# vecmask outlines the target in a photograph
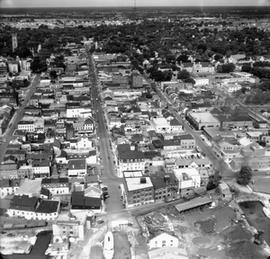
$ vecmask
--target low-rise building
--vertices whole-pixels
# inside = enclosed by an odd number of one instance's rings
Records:
[[[179,245],[179,240],[176,236],[166,233],[162,233],[152,238],[148,241],[148,245],[149,249],[152,249],[164,247],[178,247]]]
[[[72,192],[71,199],[71,212],[74,211],[78,210],[85,211],[91,211],[95,213],[99,213],[102,212],[102,202],[101,198],[94,197],[90,197],[86,196],[84,191],[74,191],[76,192]]]
[[[174,174],[170,173],[160,172],[161,171],[150,174],[150,178],[153,185],[154,191],[154,197],[155,201],[169,201],[174,199],[177,198],[178,190],[178,181]]]
[[[34,177],[38,178],[49,177],[50,175],[50,164],[48,160],[44,160],[40,161],[38,160],[34,160],[32,163],[32,168]]]
[[[187,118],[190,123],[198,130],[202,130],[204,128],[219,128],[220,126],[220,121],[215,117],[208,111],[192,111],[187,113]]]
[[[16,179],[3,179],[1,180],[0,181],[0,197],[1,199],[4,198],[9,195],[14,195],[18,189],[20,185],[20,181]]]
[[[87,173],[87,169],[86,160],[84,159],[70,159],[68,163],[68,177],[84,177]]]
[[[66,238],[67,240],[72,239],[77,240],[75,241],[84,240],[86,223],[86,219],[84,216],[81,220],[81,217],[80,219],[75,216],[71,214],[60,214],[58,218],[53,222],[52,226],[53,234],[54,238],[60,237],[62,238]]]
[[[11,217],[22,217],[28,220],[42,220],[51,221],[55,220],[58,216],[60,209],[60,201],[44,200],[40,199],[36,197],[31,197],[24,195],[20,196],[16,195],[12,198],[10,205],[10,207],[7,211],[7,214]]]
[[[178,187],[180,196],[183,197],[189,197],[194,194],[194,189],[199,188],[201,185],[201,177],[198,170],[195,168],[180,168],[178,169],[174,169],[174,173],[177,179],[178,179],[179,185]]]
[[[126,171],[139,171],[144,172],[145,168],[145,158],[143,152],[136,150],[135,146],[127,144],[121,144],[117,146],[118,162],[117,160],[118,171],[118,175],[119,177],[123,177],[123,173]]]
[[[62,177],[64,178],[43,178],[41,182],[41,186],[44,188],[48,189],[50,191],[52,195],[58,195],[69,194],[70,192],[70,188],[69,179],[66,177]]]

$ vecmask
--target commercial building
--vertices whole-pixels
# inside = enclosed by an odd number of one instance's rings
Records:
[[[204,128],[220,128],[220,121],[215,117],[208,111],[192,111],[187,113],[187,118],[190,123],[198,130],[202,130]]]
[[[154,201],[154,190],[152,182],[150,177],[144,176],[141,173],[141,176],[129,177],[125,177],[124,175],[124,200],[126,207],[133,207],[151,203],[155,202]]]

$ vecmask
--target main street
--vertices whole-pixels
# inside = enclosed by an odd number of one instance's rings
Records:
[[[10,121],[8,126],[1,138],[2,141],[0,145],[0,163],[2,163],[6,152],[7,147],[10,142],[12,138],[12,135],[16,128],[18,123],[22,118],[24,114],[24,110],[32,96],[36,88],[40,81],[40,75],[35,75],[30,84],[26,93],[26,95],[23,102],[21,106],[18,107]]]
[[[90,53],[88,56],[89,71],[89,75],[91,86],[91,98],[94,117],[96,124],[96,133],[98,140],[100,154],[101,164],[101,177],[102,183],[108,186],[109,198],[105,202],[108,215],[122,211],[123,213],[123,208],[121,198],[120,190],[119,186],[123,181],[116,176],[116,170],[114,162],[114,158],[113,153],[111,148],[110,139],[108,131],[101,102],[99,95],[99,89],[96,69],[93,57]],[[107,217],[111,220],[113,218]]]

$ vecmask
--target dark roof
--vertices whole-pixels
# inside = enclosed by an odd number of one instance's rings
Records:
[[[92,150],[90,151],[89,151],[88,155],[91,156],[97,155],[96,154],[96,150]]]
[[[100,209],[101,205],[101,200],[100,198],[88,197],[84,196],[84,192],[83,191],[79,191],[77,192],[72,192],[71,199],[71,203],[72,209]]]
[[[136,150],[130,150],[130,145],[128,144],[121,144],[117,146],[118,153],[120,161],[121,160],[138,159],[143,159],[144,157],[144,153],[135,149]]]
[[[68,164],[68,168],[69,170],[84,169],[86,168],[86,163],[85,159],[71,159],[73,160],[69,160]]]
[[[40,204],[36,210],[36,212],[41,213],[53,213],[57,212],[59,201],[46,200],[42,200],[40,203]]]
[[[70,180],[66,177],[61,177],[63,178],[43,178],[41,184],[48,184],[63,183],[68,183],[69,181]]]
[[[158,189],[163,188],[169,185],[177,185],[178,183],[177,179],[174,174],[170,173],[158,172],[159,173],[150,174],[150,176],[154,189]]]
[[[40,191],[41,196],[42,195],[46,195],[44,196],[50,197],[51,193],[50,192],[47,188],[42,187]]]
[[[171,120],[170,123],[171,126],[178,126],[182,124],[175,118]]]
[[[16,195],[15,195],[11,201],[11,202],[10,208],[13,209],[22,210],[31,211],[35,211],[37,204],[39,199],[36,197],[29,197],[25,195],[20,196]]]

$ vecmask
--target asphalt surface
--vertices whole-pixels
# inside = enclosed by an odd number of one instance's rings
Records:
[[[9,123],[8,127],[5,132],[1,138],[0,151],[0,163],[2,163],[7,149],[7,147],[10,142],[12,138],[12,135],[17,127],[18,122],[23,118],[24,114],[24,110],[32,96],[36,88],[40,81],[40,75],[35,75],[31,82],[31,83],[28,88],[26,95],[22,104],[16,111]]]
[[[123,181],[116,176],[116,170],[114,162],[114,158],[111,147],[110,141],[110,137],[108,132],[101,101],[99,95],[99,89],[96,70],[93,58],[91,55],[88,55],[89,63],[89,74],[91,86],[90,92],[91,92],[92,107],[94,112],[93,116],[96,122],[96,130],[98,139],[100,155],[101,171],[101,180],[103,184],[108,186],[109,198],[105,202],[107,214],[115,213],[119,212],[123,210],[122,202],[120,198],[120,190],[119,186]]]

